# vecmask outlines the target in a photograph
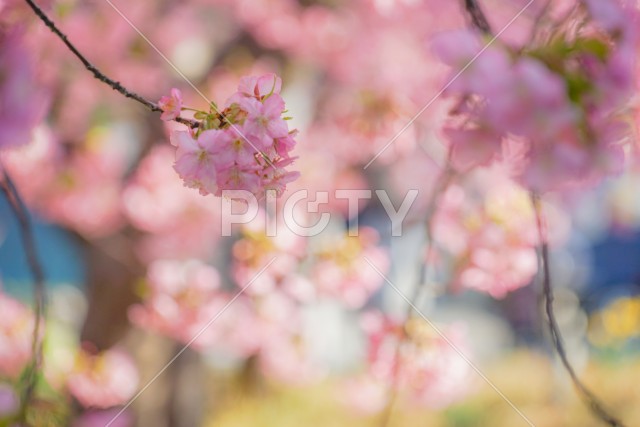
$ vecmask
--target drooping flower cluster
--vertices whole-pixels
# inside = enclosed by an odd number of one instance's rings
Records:
[[[279,197],[285,191],[286,184],[298,178],[298,173],[286,169],[296,159],[290,155],[296,143],[295,138],[296,130],[290,132],[286,121],[284,101],[280,95],[281,79],[271,73],[257,77],[251,76],[242,78],[237,91],[225,103],[222,112],[213,104],[209,112],[197,111],[194,118],[200,120],[198,128],[187,131],[174,131],[171,136],[172,144],[177,147],[175,169],[187,186],[198,189],[202,195],[213,194],[221,197],[223,190],[246,190],[263,199],[267,190],[274,190]],[[172,91],[172,96],[163,98],[160,103],[165,119],[175,118],[182,102],[178,91]]]
[[[638,46],[638,10],[632,6],[625,6],[618,0],[587,1],[588,7],[580,25],[572,25],[565,29],[561,22],[542,42],[524,50],[517,50],[497,42],[483,48],[479,39],[469,31],[442,34],[435,39],[434,48],[444,62],[464,71],[452,81],[448,94],[460,96],[460,103],[454,110],[455,120],[444,130],[452,148],[454,166],[460,170],[501,160],[509,164],[514,175],[528,188],[540,192],[565,188],[570,185],[595,182],[601,178],[621,171],[624,157],[623,143],[630,130],[620,116],[628,107],[629,98],[635,87],[635,59]]]

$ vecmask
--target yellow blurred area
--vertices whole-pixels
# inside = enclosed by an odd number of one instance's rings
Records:
[[[603,346],[620,344],[628,339],[640,336],[640,298],[620,298],[608,305],[602,310],[591,316],[589,328],[589,339],[593,344]]]
[[[377,427],[381,425],[382,415],[359,417],[340,402],[341,391],[337,383],[325,383],[319,386],[301,389],[291,389],[272,386],[251,393],[236,391],[227,395],[209,415],[206,426],[217,427],[301,427],[305,426],[338,427]],[[546,356],[526,351],[519,351],[490,367],[482,368],[483,374],[537,427],[595,427],[602,426],[601,422],[592,417],[588,409],[575,394],[563,371],[556,366]],[[467,399],[451,407],[441,410],[417,410],[398,404],[393,412],[391,426],[400,427],[514,427],[530,425],[488,384],[478,376]],[[629,426],[640,425],[640,387],[640,361],[631,361],[613,364],[592,363],[582,377],[611,410]]]

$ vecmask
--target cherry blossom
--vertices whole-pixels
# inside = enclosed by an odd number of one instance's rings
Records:
[[[282,85],[282,80],[276,75],[272,73],[268,73],[260,76],[246,76],[240,79],[237,94],[236,94],[230,98],[231,103],[237,103],[245,97],[257,99],[259,101],[274,94],[278,95],[280,93]]]
[[[202,128],[194,131],[174,131],[171,136],[172,145],[177,146],[175,170],[184,181],[186,186],[198,189],[202,195],[213,194],[221,197],[223,190],[248,190],[260,199],[265,197],[264,190],[275,189],[278,196],[282,195],[287,185],[298,177],[298,173],[285,169],[296,159],[289,154],[295,145],[295,131],[289,131],[288,126],[282,115],[285,110],[284,100],[279,94],[281,83],[280,79],[272,73],[260,76],[249,76],[242,79],[237,92],[225,102],[226,107],[221,113],[214,107],[210,113],[200,112],[196,113],[195,118],[203,120]]]
[[[217,171],[213,160],[217,152],[216,141],[224,137],[224,131],[214,130],[209,130],[204,132],[196,139],[187,131],[180,131],[172,133],[172,143],[177,147],[176,156],[175,171],[185,180],[185,186],[198,189],[201,195],[218,192],[217,177]]]
[[[622,113],[628,108],[629,94],[634,92],[635,54],[639,42],[637,24],[639,15],[637,9],[615,0],[587,3],[591,16],[584,20],[584,30],[566,29],[559,25],[552,36],[554,41],[544,45],[534,45],[519,52],[499,42],[486,46],[479,55],[480,42],[470,30],[441,34],[434,41],[434,50],[442,60],[464,70],[453,82],[448,90],[449,95],[459,95],[459,105],[453,110],[454,118],[444,133],[452,147],[454,167],[463,171],[479,165],[487,165],[495,161],[518,163],[513,176],[531,190],[542,192],[595,183],[604,177],[621,173],[624,161],[623,142],[630,132]],[[517,160],[507,154],[515,139],[522,154]]]
[[[364,307],[387,305],[381,276],[369,263],[384,273],[403,268],[377,231],[361,226],[358,236],[348,236],[344,226],[359,218],[378,227],[382,211],[376,201],[361,201],[356,212],[334,190],[392,189],[395,207],[409,190],[419,189],[419,197],[403,227],[429,222],[432,253],[415,255],[452,291],[471,290],[499,299],[531,282],[539,267],[535,248],[541,244],[529,192],[542,193],[543,233],[548,244],[562,243],[566,236],[568,203],[553,191],[585,188],[621,171],[638,147],[630,147],[629,113],[637,112],[638,17],[631,2],[619,0],[553,1],[547,6],[533,4],[493,41],[471,30],[459,2],[376,0],[348,2],[302,2],[294,0],[209,0],[122,3],[122,11],[155,46],[151,47],[107,2],[68,2],[57,8],[49,1],[37,2],[99,70],[150,102],[148,112],[95,79],[35,16],[23,0],[0,0],[0,59],[7,64],[0,77],[0,146],[3,163],[33,214],[111,256],[109,241],[131,246],[136,254],[120,269],[140,301],[127,308],[134,335],[161,334],[206,356],[206,375],[221,362],[233,377],[238,366],[248,366],[274,382],[297,386],[320,380],[334,370],[316,355],[321,338],[310,334],[307,322],[316,309],[331,306],[347,321],[359,318]],[[419,319],[397,319],[378,313],[364,315],[365,354],[352,366],[357,372],[335,396],[362,415],[383,411],[394,392],[404,402],[437,409],[463,399],[472,387],[467,364],[450,344],[471,356],[462,325],[437,325],[450,343]],[[68,425],[95,426],[108,424],[135,391],[137,374],[131,360],[120,350],[59,349],[55,320],[50,339],[56,355],[45,353],[44,373],[33,410],[47,406],[50,392],[85,407],[83,414],[71,409]],[[310,224],[329,211],[333,222],[320,236],[300,237],[283,222],[281,202],[274,213],[261,201],[257,219],[233,228],[231,238],[221,234],[225,190],[247,190],[263,200],[268,189],[281,198],[293,189],[309,190],[311,201],[322,190],[333,194],[312,213],[298,205],[294,214]],[[17,379],[30,359],[33,315],[18,302],[0,293],[0,305],[13,314],[0,321],[0,374],[11,381]],[[494,9],[482,2],[495,31],[513,18],[523,4],[513,2]],[[0,387],[0,400],[13,412],[17,386]],[[115,420],[113,426],[138,423],[135,405]],[[112,287],[101,288],[110,298],[90,303],[89,311],[111,300]],[[168,59],[198,90],[179,77],[163,60]],[[615,222],[630,222],[626,211],[613,215]],[[47,87],[55,98],[48,104],[39,87]],[[54,373],[56,363],[70,354],[68,365]],[[615,197],[631,209],[627,190]],[[89,271],[101,267],[93,257],[87,257]],[[126,345],[140,345],[127,334]],[[451,178],[444,190],[440,178]],[[203,104],[202,93],[214,99]],[[32,58],[38,56],[37,75]]]
[[[182,108],[182,95],[179,89],[173,88],[172,87],[170,96],[164,96],[159,100],[158,105],[163,111],[161,115],[161,120],[168,121],[176,119],[180,115]]]
[[[265,99],[263,102],[248,98],[239,102],[240,108],[247,112],[247,116],[244,129],[248,135],[253,137],[258,141],[262,143],[258,146],[262,149],[269,149],[273,143],[274,139],[287,137],[288,133],[288,127],[285,121],[281,117],[284,107],[284,102],[279,95],[275,94]]]

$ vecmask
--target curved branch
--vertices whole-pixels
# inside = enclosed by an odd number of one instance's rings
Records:
[[[491,27],[479,4],[478,4],[476,0],[464,0],[465,8],[469,15],[474,26],[483,33],[487,35],[491,35],[492,33]]]
[[[91,72],[95,78],[109,86],[114,90],[126,97],[134,100],[143,105],[153,112],[162,112],[163,110],[155,103],[146,99],[142,96],[125,88],[122,84],[108,77],[96,67],[70,42],[68,38],[45,13],[40,7],[35,4],[33,0],[25,0],[26,2],[43,23],[52,31],[81,62],[87,70]],[[200,125],[197,121],[180,117],[178,117],[174,121],[184,124],[192,128],[196,128]]]
[[[554,296],[549,265],[549,255],[548,244],[544,236],[542,212],[539,207],[539,199],[537,195],[532,194],[531,199],[535,214],[540,242],[540,252],[542,261],[543,273],[543,281],[542,281],[545,306],[549,329],[554,347],[558,354],[565,369],[569,375],[578,393],[589,407],[593,414],[611,427],[624,427],[623,423],[608,412],[598,397],[593,394],[579,378],[569,360],[566,352],[561,334],[555,315],[553,306]]]
[[[37,375],[42,366],[43,348],[41,325],[44,319],[44,311],[46,303],[46,295],[44,282],[45,277],[41,262],[38,257],[31,222],[29,218],[28,211],[15,185],[4,167],[0,163],[0,168],[3,172],[3,179],[0,186],[18,223],[22,242],[28,265],[34,280],[33,292],[34,296],[34,327],[32,341],[32,361],[26,372],[26,385],[22,397],[20,415],[22,421],[26,421],[26,411],[32,401],[37,381]]]

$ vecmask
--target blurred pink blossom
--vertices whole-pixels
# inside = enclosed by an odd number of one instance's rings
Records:
[[[169,258],[176,259],[209,257],[213,252],[220,235],[220,205],[209,199],[201,197],[196,193],[184,187],[181,180],[171,168],[174,156],[172,148],[164,144],[153,148],[141,162],[134,176],[129,182],[122,195],[123,208],[129,222],[139,230],[145,233],[138,241],[138,254],[146,262],[156,259]]]
[[[5,294],[0,291],[0,312],[4,314],[0,318],[0,375],[11,377],[17,377],[32,357],[32,341],[34,329],[34,318],[31,310],[26,307],[21,303]]]
[[[327,238],[322,246],[317,249],[314,254],[314,262],[311,273],[314,282],[317,286],[319,295],[332,297],[344,302],[349,308],[359,308],[363,306],[384,281],[379,272],[372,268],[371,263],[384,274],[388,271],[390,264],[389,257],[385,249],[377,245],[379,237],[375,230],[367,227],[360,227],[357,236],[349,236],[345,235]]]
[[[538,269],[536,247],[538,243],[536,219],[527,192],[512,181],[502,171],[494,169],[474,176],[474,187],[467,189],[458,185],[451,186],[441,198],[432,223],[432,231],[435,242],[453,256],[452,265],[453,282],[458,286],[469,288],[488,293],[495,298],[503,298],[508,292],[530,283]]]
[[[142,304],[130,307],[129,315],[132,322],[142,327],[159,332],[182,342],[186,343],[198,337],[193,344],[198,347],[209,345],[216,330],[214,327],[204,329],[208,322],[224,307],[228,298],[220,289],[219,275],[216,269],[196,260],[183,261],[159,260],[152,262],[149,266],[144,294],[145,298]]]
[[[635,90],[636,57],[640,39],[637,31],[640,13],[637,8],[620,0],[604,0],[587,2],[591,17],[584,18],[583,27],[556,34],[555,42],[542,46],[530,46],[530,51],[520,52],[501,42],[485,46],[482,55],[475,57],[473,53],[479,51],[480,40],[472,30],[443,33],[436,36],[432,46],[443,62],[464,69],[448,88],[447,93],[458,97],[460,103],[452,111],[453,119],[443,133],[451,145],[453,165],[461,171],[498,161],[511,162],[508,152],[509,140],[517,140],[522,147],[517,167],[512,168],[514,178],[533,191],[544,192],[594,184],[604,177],[619,174],[623,167],[625,138],[631,131],[622,112],[628,109],[629,97]]]
[[[232,249],[233,257],[232,273],[237,286],[243,288],[247,283],[252,282],[251,286],[245,291],[251,295],[264,295],[279,289],[292,297],[303,301],[308,300],[315,296],[313,285],[307,278],[299,274],[298,267],[307,255],[307,242],[305,238],[296,234],[279,218],[269,218],[265,211],[261,210],[255,219],[241,228],[239,238],[234,244]],[[273,236],[267,235],[267,227],[276,230]],[[263,271],[266,265],[270,266]]]
[[[75,362],[67,376],[66,383],[69,391],[84,407],[107,408],[124,404],[133,396],[137,389],[139,378],[137,369],[132,359],[123,351],[116,349],[110,349],[95,355],[80,348],[76,356]]]
[[[461,357],[459,351],[467,357],[471,357],[463,326],[459,324],[446,326],[438,325],[438,332],[420,318],[411,319],[403,328],[401,323],[378,312],[366,312],[362,318],[362,327],[368,338],[368,372],[346,383],[347,404],[359,412],[370,413],[378,412],[385,406],[394,390],[414,405],[436,408],[445,407],[466,396],[470,390],[473,370],[466,360]],[[361,392],[372,398],[371,402],[364,402],[353,395]],[[384,388],[386,396],[382,395]]]

